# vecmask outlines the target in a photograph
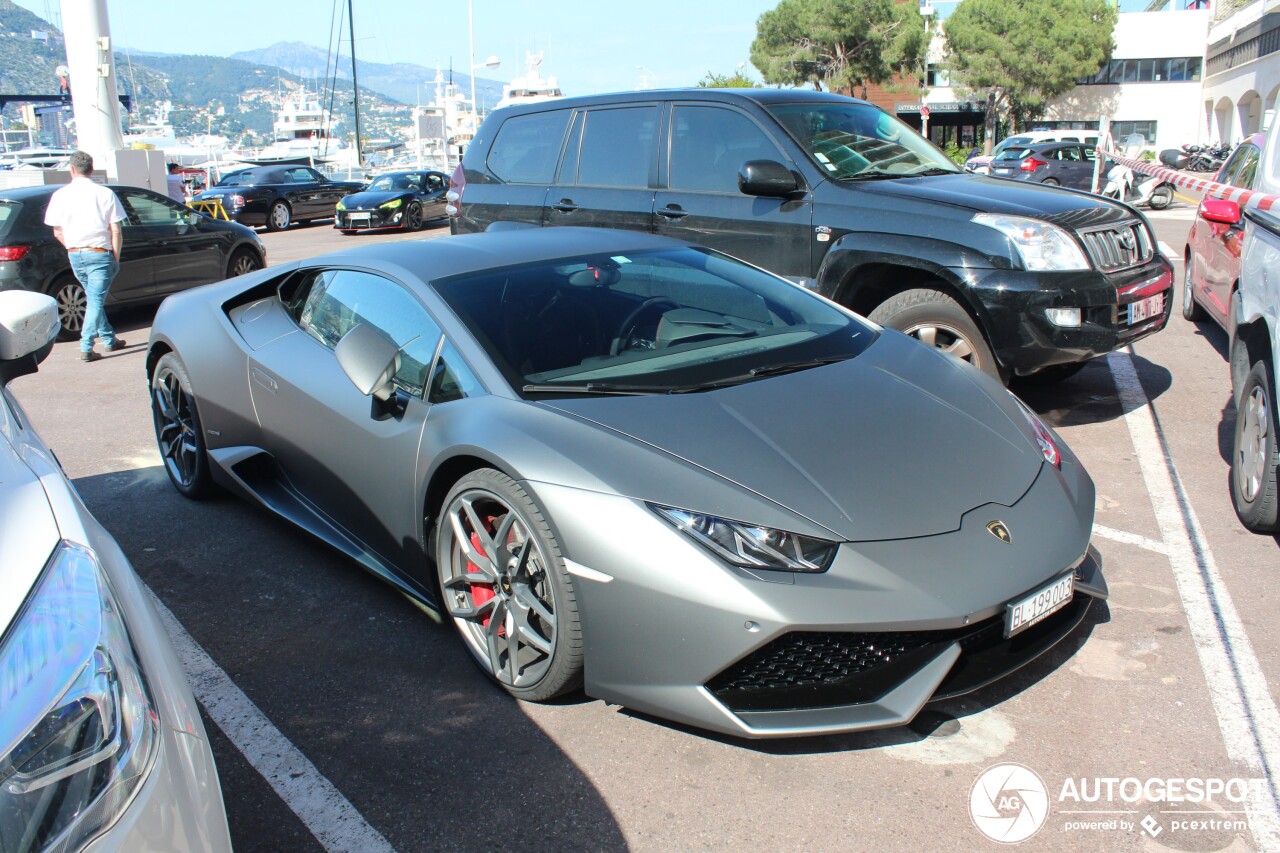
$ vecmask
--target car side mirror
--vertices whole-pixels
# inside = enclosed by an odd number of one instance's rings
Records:
[[[335,355],[341,368],[360,393],[371,397],[373,402],[372,414],[375,419],[382,419],[397,412],[398,400],[392,379],[400,365],[399,347],[384,333],[367,323],[359,323],[344,335],[335,348]]]
[[[0,384],[6,384],[13,379],[36,372],[39,364],[50,354],[60,326],[56,301],[48,295],[24,290],[0,291]]]
[[[1240,209],[1238,203],[1224,199],[1206,197],[1203,201],[1200,212],[1201,217],[1209,221],[1232,225],[1238,224],[1241,219]]]
[[[747,195],[766,197],[787,198],[797,193],[799,189],[799,182],[794,172],[783,164],[772,160],[751,160],[743,164],[738,173],[738,184],[740,192]]]

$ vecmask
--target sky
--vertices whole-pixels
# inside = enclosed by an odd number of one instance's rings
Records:
[[[357,57],[363,61],[406,62],[432,67],[464,69],[468,63],[468,5],[474,16],[475,62],[480,65],[492,54],[503,63],[498,70],[479,69],[476,76],[505,82],[523,71],[525,51],[543,51],[542,76],[555,76],[564,93],[571,95],[648,88],[693,86],[709,72],[729,75],[743,62],[750,77],[760,78],[748,62],[758,16],[777,5],[775,0],[474,0],[353,0]],[[170,0],[107,0],[112,36],[117,47],[159,52],[225,55],[268,46],[279,41],[299,41],[322,47],[328,44],[335,0],[219,0],[215,3],[175,3]],[[20,5],[60,25],[60,0],[14,0]],[[1122,0],[1122,11],[1141,11],[1149,0]],[[956,3],[932,0],[943,15]],[[343,26],[343,54],[350,49]]]

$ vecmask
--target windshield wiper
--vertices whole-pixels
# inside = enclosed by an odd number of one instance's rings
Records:
[[[937,167],[932,167],[909,175],[912,177],[940,175],[944,175],[960,174],[962,170],[954,170]]]
[[[596,382],[586,382],[588,383],[570,384],[542,383],[527,384],[522,387],[522,392],[536,394],[555,393],[606,395],[647,395],[667,393],[667,389],[657,388],[650,386],[643,386]]]
[[[837,178],[837,180],[844,181],[863,181],[878,180],[897,179],[914,176],[910,174],[878,172],[863,172],[850,175],[842,176]]]
[[[846,361],[854,356],[847,354],[836,355],[792,361],[752,368],[747,375],[753,378],[786,374],[810,368]]]

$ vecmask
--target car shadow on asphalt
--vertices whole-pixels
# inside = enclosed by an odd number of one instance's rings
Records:
[[[524,711],[522,706],[478,670],[451,625],[434,623],[392,587],[269,512],[225,493],[199,503],[179,497],[157,465],[76,479],[75,486],[93,513],[112,532],[138,573],[235,684],[397,850],[501,849],[511,845],[513,826],[545,849],[577,849],[586,838],[594,849],[625,849],[627,845],[610,807],[583,770]],[[223,734],[209,732],[220,770],[233,843],[237,850],[316,849],[306,829]]]
[[[1035,411],[1052,427],[1070,427],[1105,422],[1122,417],[1128,413],[1119,394],[1105,356],[1091,360],[1076,376],[1047,386],[1015,381],[1010,388],[1024,403]],[[1172,373],[1165,367],[1134,353],[1131,358],[1148,400],[1155,401],[1173,385]]]
[[[1205,340],[1218,354],[1222,358],[1224,363],[1229,363],[1230,340],[1225,330],[1211,320],[1199,320],[1194,323],[1197,336]]]
[[[922,742],[931,738],[942,739],[954,736],[963,730],[965,718],[1005,703],[1013,697],[1035,686],[1066,664],[1085,644],[1096,626],[1110,621],[1110,612],[1106,602],[1094,602],[1079,625],[1048,651],[1023,667],[992,684],[962,696],[926,704],[911,723],[897,727],[845,734],[763,740],[753,740],[707,732],[623,708],[619,712],[657,725],[679,730],[693,736],[752,751],[777,756],[798,756],[871,750]]]

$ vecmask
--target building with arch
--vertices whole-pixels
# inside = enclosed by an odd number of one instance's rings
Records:
[[[1220,0],[1215,6],[1207,44],[1198,142],[1234,143],[1269,127],[1280,102],[1280,0]]]

